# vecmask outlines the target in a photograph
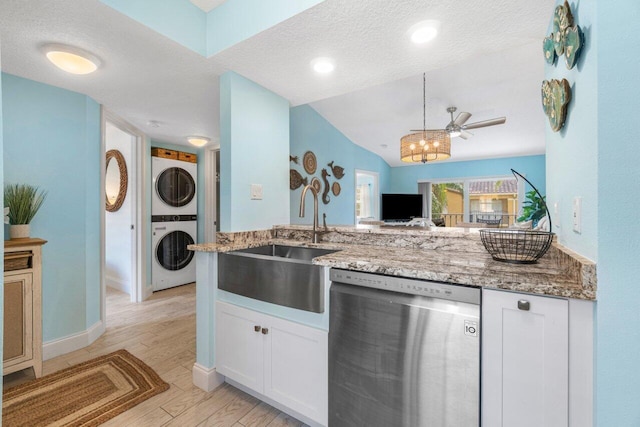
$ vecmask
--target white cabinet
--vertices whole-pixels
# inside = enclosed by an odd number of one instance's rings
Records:
[[[323,425],[327,425],[328,405],[328,336],[327,332],[222,302],[216,302],[216,371],[231,379]]]
[[[497,426],[510,427],[566,427],[569,422],[569,322],[568,301],[564,299],[492,290],[483,290],[482,305],[482,426],[487,427]]]

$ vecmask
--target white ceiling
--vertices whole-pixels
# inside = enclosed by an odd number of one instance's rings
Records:
[[[208,12],[217,7],[226,1],[227,0],[189,0],[190,2],[205,12]]]
[[[517,2],[510,0],[461,1],[426,0],[328,0],[208,59],[180,45],[95,0],[0,0],[0,39],[2,43],[2,69],[6,72],[87,94],[155,139],[184,144],[186,135],[199,134],[219,138],[219,75],[231,69],[299,105],[308,103],[356,143],[381,155],[389,164],[397,164],[399,137],[422,124],[422,72],[427,71],[428,126],[442,127],[449,119],[444,109],[451,104],[474,114],[470,122],[505,115],[508,124],[474,131],[475,136],[467,141],[456,138],[453,147],[454,160],[544,152],[544,123],[539,104],[539,88],[543,75],[541,45],[555,1]],[[65,43],[86,49],[103,59],[104,67],[92,75],[74,76],[55,69],[37,49],[45,42]],[[428,46],[416,47],[409,42],[405,31],[417,21],[428,18],[442,21],[441,35]],[[338,65],[333,75],[320,77],[312,72],[308,63],[317,56],[332,56]],[[147,125],[150,119],[161,123],[158,129]],[[200,8],[210,7],[202,2],[193,0]]]

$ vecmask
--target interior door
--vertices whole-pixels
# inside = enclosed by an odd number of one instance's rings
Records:
[[[261,319],[254,313],[232,305],[219,302],[216,305],[216,343],[215,347],[216,357],[216,370],[221,374],[260,393],[263,391],[263,346],[264,336],[261,331],[263,326],[260,321]]]

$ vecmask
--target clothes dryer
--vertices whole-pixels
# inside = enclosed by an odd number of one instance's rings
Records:
[[[152,215],[197,215],[196,183],[197,175],[197,164],[191,162],[152,156]]]
[[[188,250],[187,246],[195,243],[197,232],[197,217],[193,215],[159,215],[153,215],[152,220],[152,280],[153,290],[157,291],[194,282],[196,278],[196,274],[194,252]]]

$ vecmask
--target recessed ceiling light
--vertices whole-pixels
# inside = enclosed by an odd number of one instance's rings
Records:
[[[426,20],[417,23],[410,28],[407,33],[410,37],[412,42],[416,44],[423,44],[428,42],[432,40],[437,36],[440,29],[440,22],[436,20]]]
[[[158,121],[154,120],[149,120],[147,123],[147,125],[153,128],[158,128],[160,127],[160,123]]]
[[[335,62],[332,58],[324,57],[318,57],[311,61],[311,65],[314,70],[318,73],[325,74],[332,72],[335,68]]]
[[[69,73],[80,75],[92,73],[101,65],[100,59],[90,53],[79,48],[60,44],[49,44],[42,46],[46,56],[55,66]]]
[[[210,138],[202,136],[189,136],[188,138],[187,136],[187,141],[191,144],[198,147],[201,147],[205,145],[209,142],[210,142]]]

